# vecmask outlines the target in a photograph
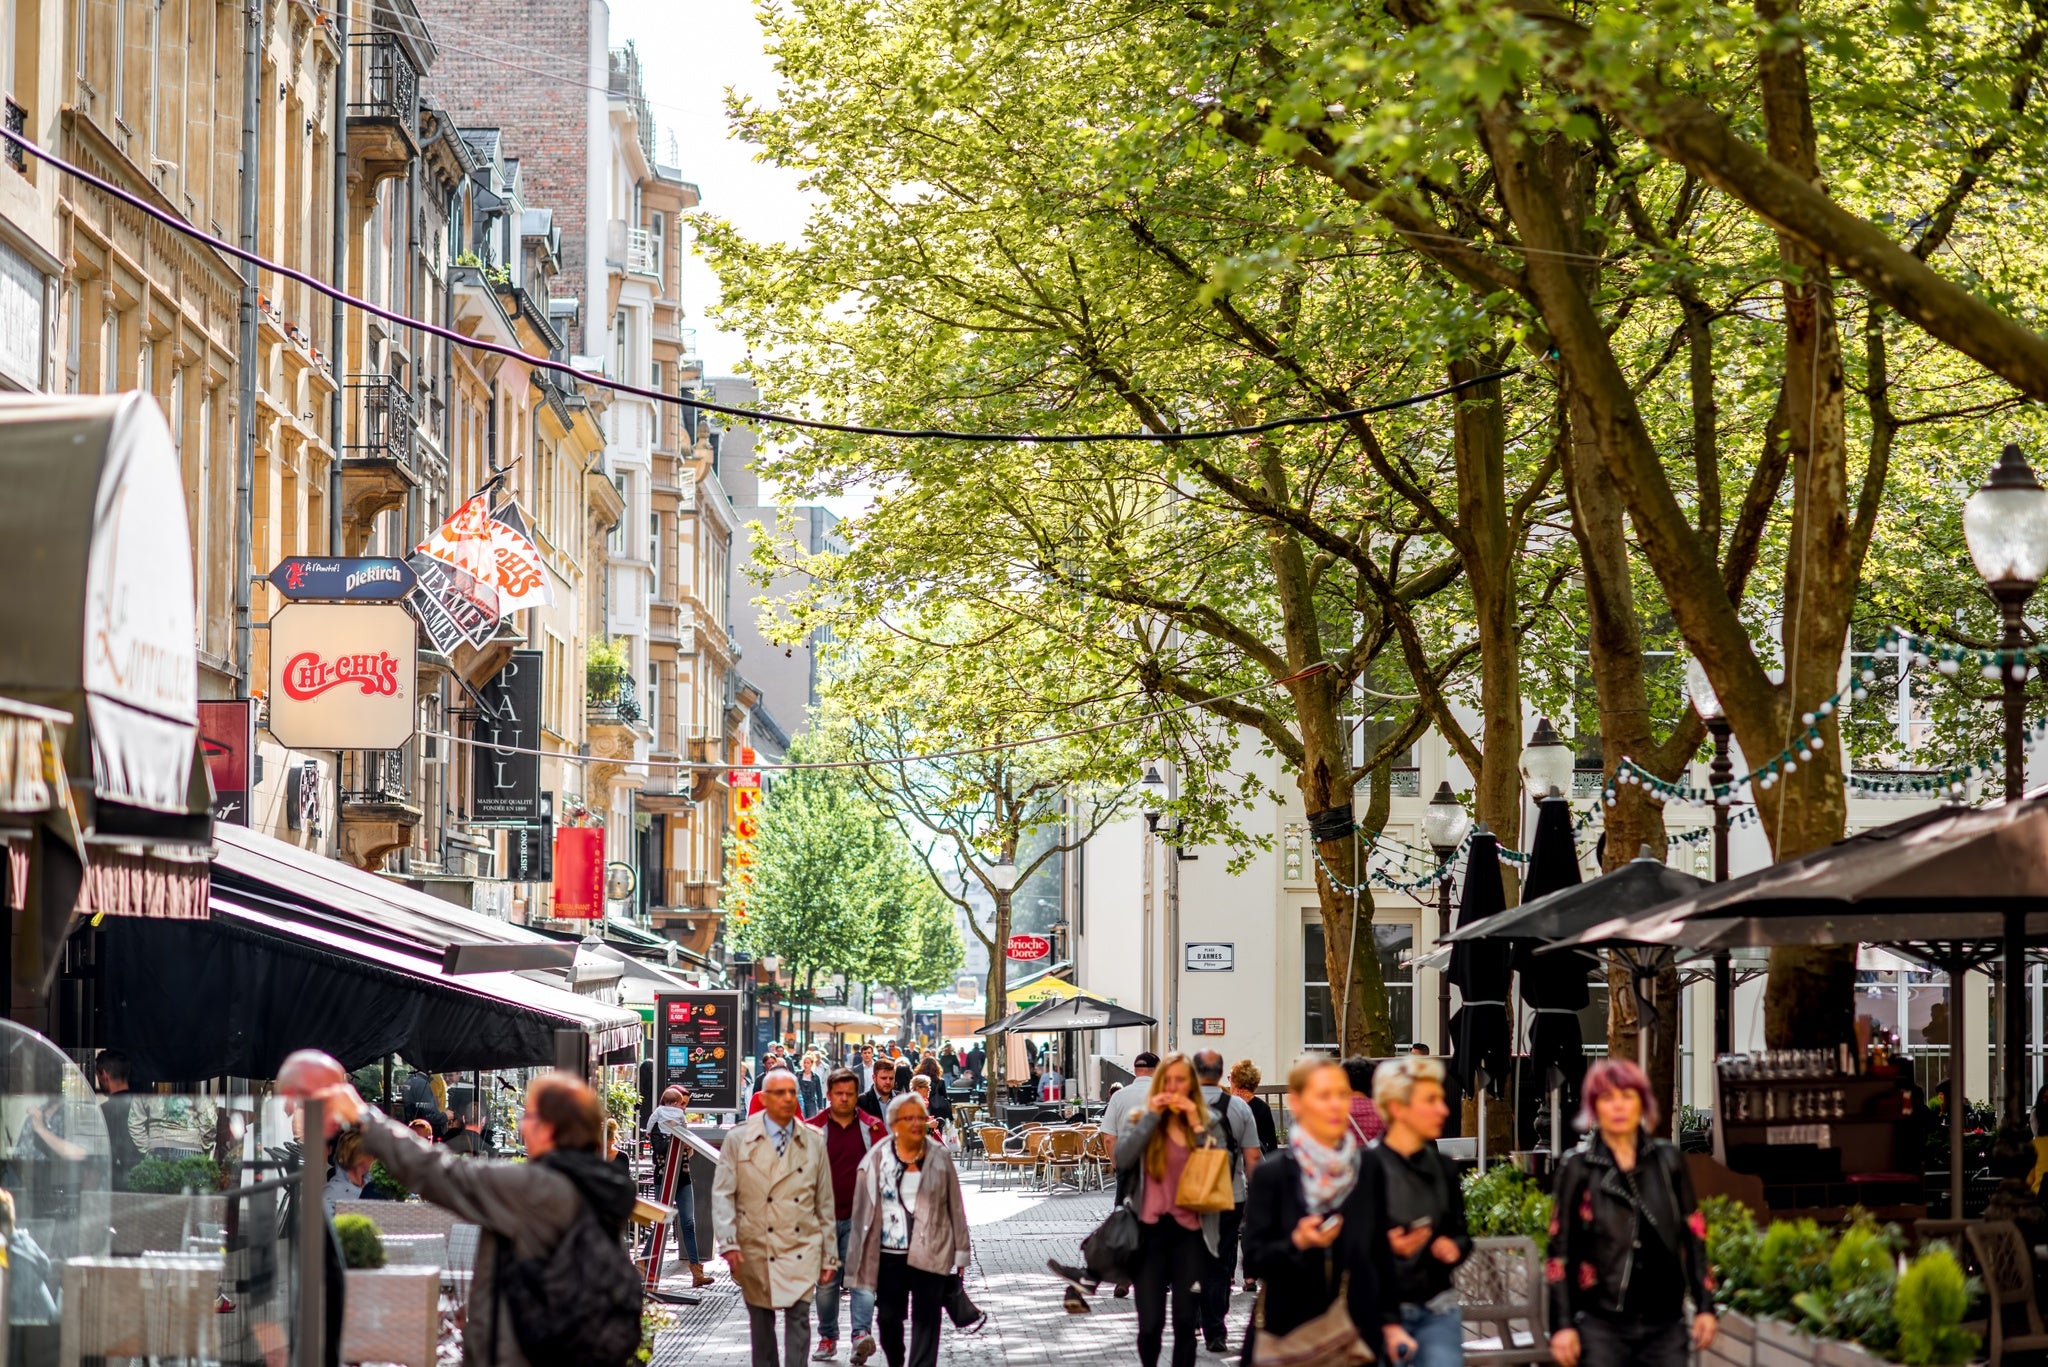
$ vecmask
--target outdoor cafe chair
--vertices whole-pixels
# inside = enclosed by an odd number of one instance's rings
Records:
[[[1543,1261],[1532,1238],[1516,1236],[1474,1239],[1472,1253],[1452,1274],[1467,1338],[1463,1360],[1471,1367],[1512,1367],[1553,1362],[1547,1325],[1547,1289],[1543,1274]]]
[[[1107,1172],[1113,1160],[1111,1136],[1098,1129],[1091,1129],[1086,1136],[1086,1145],[1084,1149],[1084,1159],[1096,1189],[1100,1189],[1107,1184]]]
[[[1035,1158],[1007,1147],[1008,1133],[998,1126],[987,1125],[979,1128],[978,1133],[983,1155],[982,1188],[986,1189],[991,1175],[998,1172],[1012,1172],[1027,1171],[1035,1166]]]
[[[1062,1186],[1077,1192],[1083,1189],[1082,1178],[1088,1137],[1073,1129],[1057,1129],[1049,1132],[1043,1152],[1041,1169],[1045,1186],[1049,1190]],[[1063,1172],[1071,1175],[1072,1182],[1061,1182],[1060,1177]]]
[[[1988,1304],[1988,1363],[1996,1367],[2007,1353],[2032,1353],[2048,1350],[2048,1334],[2035,1301],[2031,1253],[2016,1225],[2008,1221],[1973,1222],[1967,1236],[1983,1272],[1983,1282]],[[2005,1328],[2009,1309],[2020,1310],[2024,1332],[2013,1334]]]

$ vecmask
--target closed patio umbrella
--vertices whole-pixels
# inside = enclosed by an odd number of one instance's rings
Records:
[[[1530,1065],[1539,1084],[1548,1090],[1547,1069],[1555,1067],[1563,1077],[1562,1104],[1573,1104],[1585,1066],[1583,1035],[1577,1013],[1590,1003],[1588,977],[1599,968],[1596,959],[1582,952],[1542,955],[1535,953],[1545,942],[1525,932],[1512,936],[1512,964],[1518,975],[1520,999],[1536,1013],[1530,1044]],[[1561,795],[1540,802],[1524,890],[1526,897],[1535,898],[1583,885],[1573,836],[1571,806]]]
[[[1453,947],[1448,980],[1461,992],[1462,1005],[1450,1024],[1454,1047],[1452,1065],[1465,1092],[1476,1093],[1475,1072],[1484,1069],[1493,1095],[1499,1096],[1511,1069],[1509,1021],[1506,1007],[1512,976],[1512,945],[1502,938],[1460,942]],[[1500,875],[1497,838],[1483,825],[1477,828],[1470,842],[1457,922],[1461,928],[1504,911],[1505,897]]]

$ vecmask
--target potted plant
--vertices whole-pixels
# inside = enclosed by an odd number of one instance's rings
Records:
[[[333,1223],[346,1263],[346,1294],[341,1351],[342,1361],[402,1363],[410,1367],[434,1367],[439,1324],[438,1303],[441,1269],[433,1266],[387,1266],[381,1233],[369,1216],[350,1214],[338,1216]]]
[[[137,1162],[127,1175],[126,1190],[110,1193],[111,1251],[124,1257],[151,1251],[185,1251],[187,1238],[218,1229],[225,1221],[226,1203],[219,1194],[226,1170],[206,1154],[193,1154],[175,1158],[149,1157]]]

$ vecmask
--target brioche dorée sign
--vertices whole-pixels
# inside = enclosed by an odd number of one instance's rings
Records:
[[[280,608],[270,620],[269,728],[281,744],[298,749],[394,749],[413,735],[416,706],[416,635],[411,616],[399,605],[293,603]]]

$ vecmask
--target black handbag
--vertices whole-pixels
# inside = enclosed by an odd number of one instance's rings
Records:
[[[955,1273],[950,1279],[945,1301],[945,1310],[957,1329],[966,1336],[978,1333],[986,1324],[987,1316],[971,1299],[965,1290],[963,1274]]]
[[[1142,1236],[1142,1228],[1132,1202],[1128,1200],[1117,1205],[1103,1222],[1082,1241],[1083,1260],[1089,1272],[1098,1282],[1122,1284],[1134,1282]]]

